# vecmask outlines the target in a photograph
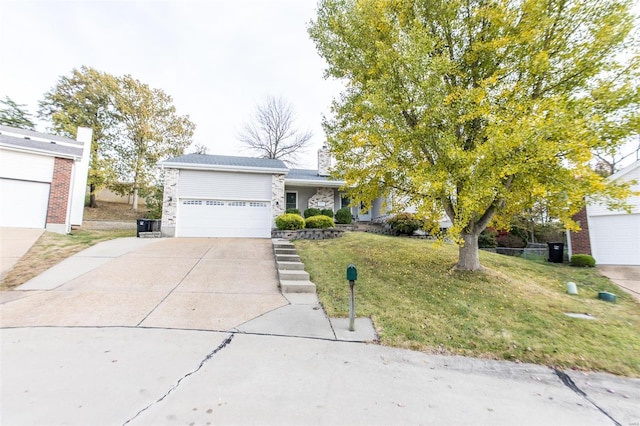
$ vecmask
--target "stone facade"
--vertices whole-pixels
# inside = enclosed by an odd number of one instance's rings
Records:
[[[313,240],[338,238],[343,236],[345,231],[341,229],[330,228],[328,229],[313,229],[291,230],[272,230],[272,238],[297,239],[309,239]]]
[[[577,222],[581,229],[580,231],[571,231],[570,233],[572,254],[592,254],[591,250],[588,220],[586,208],[584,208],[571,218]]]
[[[175,235],[177,212],[177,205],[178,201],[177,196],[177,188],[179,176],[179,169],[165,169],[162,221],[161,226],[163,236],[173,237]]]
[[[334,200],[335,196],[333,188],[317,188],[316,194],[311,197],[308,202],[308,208],[330,209],[335,211],[334,206]]]
[[[318,176],[329,176],[329,172],[331,167],[331,157],[328,148],[325,146],[318,150]]]
[[[272,227],[275,227],[275,218],[285,212],[286,203],[285,198],[285,174],[273,174],[272,177],[272,221]]]

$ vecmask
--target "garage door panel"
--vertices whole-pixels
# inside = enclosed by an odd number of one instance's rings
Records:
[[[624,265],[640,265],[640,214],[624,214],[626,215],[606,216],[593,216],[589,218],[589,228],[592,251],[592,253],[598,264]]]
[[[46,220],[50,187],[49,183],[23,181],[19,180],[0,179],[0,226],[9,227],[38,228],[44,228],[46,224]]]
[[[232,237],[269,238],[271,231],[270,203],[266,202],[227,200],[180,199],[176,235],[180,237]]]

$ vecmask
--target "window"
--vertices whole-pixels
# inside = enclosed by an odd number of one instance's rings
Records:
[[[260,207],[265,208],[263,207],[268,207],[268,204],[263,202],[250,202],[249,205],[251,207]]]
[[[206,205],[209,206],[224,206],[224,202],[220,201],[206,201]]]
[[[296,209],[297,207],[297,192],[287,192],[286,195],[286,209]]]
[[[184,200],[183,203],[183,205],[202,205],[202,200]]]
[[[228,206],[237,207],[244,207],[246,206],[246,202],[238,201],[232,201],[228,203]]]
[[[348,208],[351,202],[349,198],[347,197],[342,197],[341,200],[341,208]]]

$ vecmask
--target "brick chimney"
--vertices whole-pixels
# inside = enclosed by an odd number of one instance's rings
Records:
[[[331,167],[331,158],[328,147],[324,144],[318,151],[318,176],[329,176],[329,172]]]

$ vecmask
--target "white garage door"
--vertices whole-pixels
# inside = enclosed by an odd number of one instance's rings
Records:
[[[269,202],[250,201],[190,199],[180,199],[179,203],[176,236],[181,237],[236,237],[269,238],[271,234],[271,207]]]
[[[17,180],[4,179],[0,179],[0,226],[9,227],[38,228],[45,228],[50,187],[50,183],[33,182]]]
[[[625,214],[621,215],[593,216],[589,218],[589,227],[592,250],[592,253],[598,264],[610,265],[640,265],[640,214]]]

